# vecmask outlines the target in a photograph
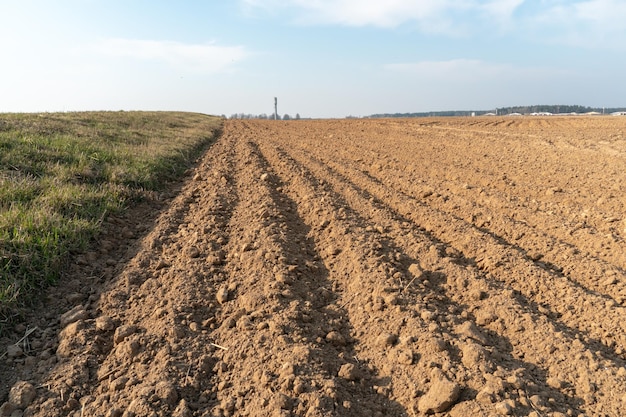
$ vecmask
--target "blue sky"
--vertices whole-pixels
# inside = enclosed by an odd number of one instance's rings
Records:
[[[0,0],[0,112],[103,110],[181,110],[214,114],[273,113],[273,97],[278,96],[279,113],[312,117],[362,116],[376,113],[484,109],[514,105],[567,104],[614,107],[626,105],[626,0],[231,0],[179,1],[145,0]]]

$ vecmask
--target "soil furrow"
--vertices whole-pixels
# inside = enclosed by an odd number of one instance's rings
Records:
[[[613,264],[583,251],[588,245],[578,239],[565,241],[560,237],[545,233],[523,220],[518,220],[521,210],[514,211],[516,219],[500,214],[505,210],[512,210],[505,204],[496,204],[494,209],[459,196],[459,191],[449,194],[445,199],[434,197],[420,200],[425,204],[441,211],[462,219],[484,232],[492,234],[495,239],[503,241],[525,253],[527,257],[546,268],[562,274],[576,284],[591,291],[608,296],[618,304],[626,303],[626,286],[619,283],[626,282],[626,273],[620,260],[624,257],[621,245],[614,247],[612,261],[619,263]],[[407,195],[414,196],[423,193],[423,186],[419,186],[417,190],[401,177],[400,171],[391,170],[392,177],[382,175],[366,169],[359,169],[388,188],[394,188]],[[345,154],[340,163],[334,154],[333,162],[346,168],[353,165]],[[433,190],[439,187],[426,186]]]
[[[299,415],[361,415],[382,410],[394,410],[398,415],[400,409],[387,399],[375,393],[367,383],[355,384],[353,380],[337,377],[343,367],[354,362],[354,355],[349,343],[351,330],[341,306],[337,305],[328,274],[315,247],[307,236],[309,227],[300,220],[295,209],[295,203],[282,193],[280,182],[248,137],[243,136],[234,145],[241,160],[238,167],[236,183],[240,195],[245,196],[231,220],[227,268],[229,277],[220,287],[223,297],[218,329],[214,332],[227,348],[221,356],[222,368],[219,377],[224,388],[217,394],[221,402],[216,412],[225,415],[240,414],[245,410],[252,415],[288,415],[293,412]]]
[[[428,202],[437,206],[446,211],[455,213],[482,227],[494,229],[501,235],[522,245],[555,264],[567,261],[576,264],[586,257],[596,258],[598,267],[605,269],[624,269],[626,264],[624,239],[614,234],[613,217],[608,213],[604,213],[594,221],[583,214],[584,218],[547,215],[529,206],[523,201],[527,198],[518,194],[506,195],[480,187],[478,196],[467,183],[453,184],[446,182],[415,187],[406,181],[393,182],[393,186],[400,188],[409,195],[425,194],[425,189],[435,190],[440,189],[447,190],[445,198],[428,198]],[[366,170],[373,176],[389,185],[389,173],[394,179],[401,176],[399,171],[389,170],[384,177],[370,170]],[[589,239],[589,236],[601,234],[605,237],[603,246],[608,245],[609,250],[598,253],[597,241]],[[502,214],[508,212],[513,213],[514,218]],[[578,207],[574,208],[582,213],[583,209]],[[597,228],[589,223],[598,223]]]
[[[524,253],[509,243],[472,226],[462,219],[437,210],[400,192],[385,186],[371,177],[356,171],[350,171],[352,181],[367,190],[379,200],[389,202],[398,211],[446,242],[452,242],[469,258],[474,259],[479,267],[495,279],[502,280],[537,304],[551,307],[565,325],[584,332],[594,339],[601,340],[610,348],[617,347],[619,356],[625,353],[622,347],[626,345],[622,317],[626,310],[616,305],[615,300],[610,299],[564,279],[560,273],[556,273],[531,260],[527,259]],[[601,321],[590,322],[584,319],[584,309],[592,308],[600,313]],[[577,305],[559,303],[564,299],[585,300]],[[341,166],[325,160],[328,165],[341,170]]]
[[[427,134],[421,129],[417,131],[406,130],[398,139],[389,138],[392,145],[385,149],[375,148],[377,139],[360,141],[357,147],[369,150],[371,158],[366,158],[358,164],[372,174],[380,173],[389,181],[401,180],[405,177],[410,177],[412,182],[428,184],[415,187],[416,192],[444,193],[446,206],[453,207],[452,200],[466,194],[471,202],[483,203],[502,213],[512,210],[516,217],[532,225],[557,233],[558,237],[574,243],[579,249],[598,254],[608,261],[623,266],[626,261],[619,222],[615,222],[615,210],[625,207],[615,203],[615,192],[620,186],[605,182],[598,173],[606,170],[605,163],[596,155],[575,158],[573,164],[562,150],[536,148],[535,153],[539,154],[546,153],[550,155],[544,165],[548,167],[557,166],[544,183],[537,181],[543,168],[537,161],[526,156],[534,143],[526,141],[497,139],[506,143],[505,157],[487,150],[493,146],[481,137],[472,136],[470,132],[459,131],[458,135],[445,138],[446,154],[454,155],[456,146],[458,156],[465,152],[476,157],[471,159],[458,157],[443,162],[435,155],[436,159],[430,161],[425,157],[438,150],[432,130]],[[344,154],[346,162],[350,160],[352,153],[349,149],[356,146],[353,141],[337,148],[336,154]],[[553,184],[558,186],[549,187],[547,183],[558,176],[559,170],[571,174],[567,181]],[[436,174],[440,164],[452,163],[455,169],[437,175],[423,175],[430,171]],[[581,192],[581,185],[592,188],[602,198],[590,201],[588,193]],[[589,235],[596,233],[606,234],[602,247],[597,247],[598,237],[590,239]],[[584,184],[579,180],[577,171],[584,162],[586,172]],[[419,165],[414,164],[413,152],[416,148],[424,152],[426,156],[418,156]],[[466,149],[470,137],[475,148]],[[476,158],[488,163],[477,167]],[[623,158],[615,157],[615,164],[623,163]],[[478,216],[490,220],[500,216]],[[595,181],[588,180],[591,175],[600,177]],[[457,174],[467,170],[471,176]],[[515,201],[515,206],[511,208],[509,200]],[[530,170],[529,166],[541,171]],[[518,164],[510,164],[517,159]]]
[[[626,210],[624,164],[626,118],[450,118],[405,120],[227,121],[221,137],[208,151],[157,220],[132,233],[124,220],[119,222],[120,236],[103,235],[102,249],[81,256],[80,261],[94,278],[75,274],[51,294],[49,304],[71,306],[65,315],[37,311],[46,327],[27,336],[20,351],[9,346],[0,371],[13,367],[23,380],[1,392],[0,416],[205,417],[258,416],[491,416],[496,415],[555,416],[620,415],[626,404],[625,265]]]
[[[400,160],[408,163],[397,167],[387,163],[381,171],[380,163],[366,164],[362,161],[358,165],[371,174],[406,189],[407,193],[417,195],[429,192],[436,195],[442,193],[441,198],[432,198],[428,201],[453,209],[467,217],[476,216],[474,220],[489,223],[495,222],[503,213],[512,212],[516,219],[535,228],[542,228],[546,232],[539,232],[567,242],[579,250],[591,253],[598,253],[597,238],[589,240],[589,235],[598,234],[606,235],[603,244],[607,249],[598,254],[608,262],[613,263],[622,268],[626,265],[624,254],[624,243],[616,227],[614,212],[602,210],[591,211],[585,208],[588,202],[573,202],[577,197],[577,188],[574,183],[566,190],[555,188],[538,187],[536,182],[526,184],[511,180],[516,177],[506,168],[500,170],[505,175],[481,171],[472,184],[468,184],[468,178],[452,174],[424,179],[422,166],[414,168],[409,163],[405,155],[410,155],[409,150],[416,145],[409,143],[409,137],[399,143],[408,151],[397,155],[383,152],[375,155],[376,159],[384,161]],[[351,144],[346,147],[340,147],[336,153],[344,156],[343,160],[350,164],[353,158],[350,148],[355,146]],[[556,199],[557,204],[537,202],[536,198],[541,196],[538,192],[550,194],[550,198]],[[602,181],[597,184],[601,194],[609,195],[613,190]],[[455,159],[454,163],[459,168],[467,169],[471,167],[471,162]],[[491,208],[492,213],[482,213],[480,207]],[[569,207],[565,213],[560,207],[564,205]],[[515,142],[511,147],[520,147]]]
[[[540,393],[548,398],[552,389],[552,401],[556,397],[559,405],[567,404],[578,410],[584,396],[588,411],[594,411],[593,400],[588,394],[588,382],[581,377],[577,380],[569,377],[576,374],[577,366],[586,364],[587,358],[577,364],[573,362],[564,367],[558,358],[553,355],[556,345],[561,346],[563,356],[574,357],[585,351],[595,360],[603,361],[616,369],[623,367],[623,361],[613,358],[596,357],[595,352],[601,345],[592,341],[583,346],[578,339],[580,335],[549,320],[535,307],[511,290],[493,283],[472,265],[462,268],[455,263],[472,264],[471,260],[458,258],[458,253],[454,254],[455,262],[450,262],[449,258],[438,255],[439,251],[445,253],[445,249],[438,249],[436,241],[424,242],[425,238],[416,238],[421,232],[417,229],[412,230],[410,237],[405,237],[407,220],[388,210],[382,204],[373,202],[368,194],[350,187],[349,183],[321,163],[312,163],[317,166],[318,177],[329,183],[335,183],[335,188],[345,190],[340,193],[344,196],[350,195],[351,208],[360,206],[359,212],[369,217],[372,224],[382,225],[385,230],[394,231],[397,236],[394,240],[402,243],[402,250],[408,252],[411,247],[421,246],[431,249],[417,255],[415,259],[428,260],[428,266],[442,270],[442,263],[451,278],[443,281],[443,290],[453,298],[447,301],[464,307],[459,314],[469,317],[475,314],[479,317],[471,324],[476,325],[476,320],[487,327],[486,331],[495,339],[488,346],[495,350],[499,370],[507,369],[511,372],[517,369],[544,369],[542,378],[536,374],[529,384],[521,375],[515,375],[518,381],[513,391],[523,387],[531,391],[530,396]],[[608,388],[623,385],[619,379],[607,377],[602,372],[589,377],[595,381],[602,381]],[[506,356],[498,347],[515,345],[514,351],[516,358]],[[556,378],[570,389],[559,391],[548,385],[548,379],[553,385]],[[521,357],[532,362],[517,366],[509,366]],[[561,340],[556,344],[551,336],[559,328]],[[566,400],[567,392],[580,395],[579,399]],[[533,338],[519,332],[522,327],[534,333]],[[493,363],[480,363],[483,370],[495,367]],[[300,157],[301,164],[311,166],[311,160],[306,164],[307,157]],[[484,387],[484,380],[471,384],[479,388]],[[410,300],[411,305],[424,305],[423,301]],[[489,302],[479,301],[489,293]],[[406,276],[410,276],[405,266],[401,271]],[[502,341],[497,341],[503,332],[506,336]],[[457,334],[452,340],[463,339]],[[549,376],[545,369],[549,369],[553,375]],[[536,340],[546,341],[537,345]],[[388,211],[380,216],[381,211]]]
[[[526,398],[540,393],[553,401],[557,400],[564,411],[579,404],[581,400],[571,399],[548,386],[544,380],[531,378],[532,383],[525,384],[521,370],[540,375],[540,369],[532,364],[513,358],[508,352],[510,343],[499,336],[477,336],[480,332],[469,319],[470,315],[465,307],[445,296],[440,286],[445,286],[445,274],[438,271],[428,272],[428,279],[422,276],[414,286],[421,289],[419,296],[412,291],[405,293],[398,284],[400,274],[410,279],[410,265],[415,265],[416,260],[404,256],[403,266],[388,259],[396,256],[389,256],[380,264],[384,271],[380,281],[387,282],[389,286],[381,291],[375,287],[369,289],[365,279],[360,279],[361,289],[380,294],[364,298],[360,292],[349,292],[342,297],[348,298],[347,305],[350,320],[366,331],[365,341],[375,338],[380,329],[367,329],[367,323],[359,323],[363,318],[363,302],[374,312],[368,312],[369,320],[374,316],[384,316],[386,321],[392,321],[399,313],[400,340],[407,340],[389,347],[390,353],[384,360],[371,353],[379,350],[380,346],[370,346],[365,342],[359,342],[361,355],[376,364],[392,376],[391,395],[397,396],[414,411],[419,411],[419,403],[411,402],[411,395],[406,392],[406,384],[413,384],[415,389],[425,390],[431,378],[451,378],[464,386],[463,398],[470,399],[479,391],[482,402],[464,401],[461,406],[452,410],[455,415],[487,413],[503,406],[503,400],[522,411],[525,406],[532,410]],[[374,243],[385,247],[387,252],[400,254],[385,237],[374,237]],[[351,225],[358,224],[358,215],[342,206]],[[475,337],[491,338],[492,345],[482,347],[471,335],[473,331]],[[415,363],[405,360],[413,350],[421,353]],[[359,252],[368,251],[356,242],[350,242],[347,246]],[[367,274],[367,270],[354,269],[351,275]],[[400,363],[389,363],[387,358],[397,356]],[[331,194],[331,201],[341,201],[341,197]],[[496,363],[490,358],[486,358],[492,354],[500,359]],[[444,259],[436,255],[435,265]],[[294,168],[294,172],[303,171],[302,167]],[[313,176],[330,182],[330,178]],[[507,377],[514,385],[504,382]],[[528,387],[524,392],[519,389]],[[434,247],[432,243],[426,247]]]

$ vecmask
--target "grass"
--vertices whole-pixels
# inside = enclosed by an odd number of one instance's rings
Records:
[[[0,327],[15,316],[20,307],[27,305],[46,286],[58,280],[63,264],[70,254],[83,250],[98,231],[102,221],[108,214],[118,212],[140,200],[145,193],[161,189],[165,183],[179,178],[195,159],[218,136],[222,121],[216,117],[190,113],[158,112],[82,112],[78,113],[0,114]]]

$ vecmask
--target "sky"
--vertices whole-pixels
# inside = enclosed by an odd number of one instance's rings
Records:
[[[488,110],[507,106],[545,104],[573,104],[597,107],[626,107],[626,0],[203,0],[0,0],[0,112],[43,112],[97,110],[177,110],[229,116],[236,113],[273,114],[275,96],[278,100],[278,113],[318,118],[361,116],[382,113],[458,110]]]

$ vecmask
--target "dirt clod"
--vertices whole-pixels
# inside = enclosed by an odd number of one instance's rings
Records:
[[[13,404],[7,401],[0,406],[0,417],[10,417],[15,410],[16,410],[16,406]]]
[[[64,314],[60,317],[60,324],[62,328],[73,322],[80,320],[86,319],[89,315],[82,305],[78,305],[69,311]]]
[[[7,356],[10,358],[17,358],[23,356],[24,353],[21,347],[17,345],[9,345],[6,350]]]
[[[137,326],[133,325],[123,325],[117,328],[116,329],[113,338],[114,343],[118,344],[122,342],[129,336],[133,334],[138,331],[138,330]]]
[[[410,274],[414,277],[418,279],[422,277],[424,271],[420,265],[415,263],[414,263],[409,266],[408,270]]]
[[[342,334],[336,331],[330,331],[326,336],[326,340],[336,345],[341,346],[345,345],[346,341]]]
[[[106,316],[98,316],[100,317],[96,318],[95,324],[96,330],[100,331],[105,332],[111,331],[115,329],[115,325],[113,321],[110,317]]]
[[[221,304],[222,304],[226,303],[229,299],[230,294],[228,288],[224,286],[223,286],[221,287],[220,287],[216,294],[216,300]]]
[[[361,373],[357,366],[351,363],[347,363],[342,365],[338,373],[338,376],[347,380],[352,381],[357,380],[361,378]]]
[[[9,393],[9,403],[13,404],[16,408],[23,409],[29,406],[36,396],[36,392],[34,387],[31,383],[24,381],[19,381],[15,384],[14,384]]]
[[[418,405],[418,409],[420,412],[429,414],[434,413],[439,413],[447,410],[456,402],[459,397],[461,390],[460,385],[454,382],[444,378],[442,378],[435,381],[430,387],[427,393],[419,399]]]
[[[386,333],[382,333],[384,334],[379,335],[377,339],[376,340],[378,345],[382,347],[387,347],[392,346],[397,342],[398,338],[396,334]]]
[[[496,412],[500,415],[510,415],[513,413],[514,409],[513,405],[506,401],[502,401],[502,402],[497,403],[494,408]]]
[[[175,406],[178,401],[179,396],[175,387],[171,382],[165,381],[160,381],[155,387],[155,394],[162,400],[171,407]]]

